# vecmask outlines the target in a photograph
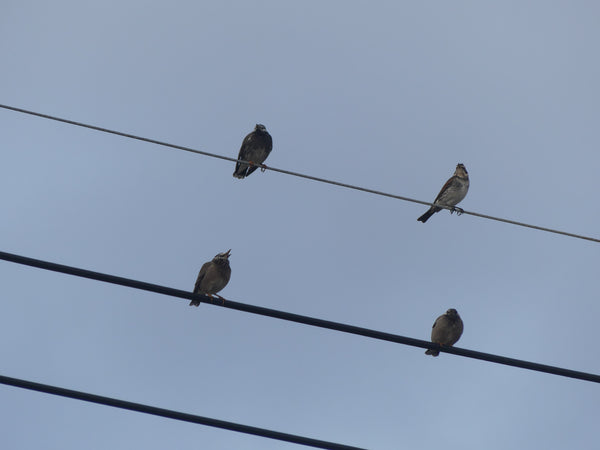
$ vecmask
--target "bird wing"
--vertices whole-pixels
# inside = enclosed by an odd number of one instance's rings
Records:
[[[208,263],[204,263],[199,272],[195,285],[193,293],[199,293],[200,286],[207,272],[210,265],[210,262],[206,262]]]
[[[434,203],[437,203],[438,201],[450,186],[453,182],[455,178],[455,176],[451,176],[453,177],[449,178],[442,188],[434,201]]]
[[[464,330],[464,327],[462,319],[459,319],[457,325],[459,337],[459,339]]]
[[[267,153],[270,153],[272,149],[273,145],[272,138],[270,134],[265,132],[264,139],[265,146]]]
[[[252,150],[255,146],[256,139],[256,135],[254,132],[250,132],[244,139],[240,148],[238,159],[248,161],[248,155]]]

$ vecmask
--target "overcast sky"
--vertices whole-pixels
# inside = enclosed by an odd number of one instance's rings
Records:
[[[469,170],[471,186],[462,208],[599,238],[600,100],[600,4],[592,1],[472,1],[382,2],[314,1],[192,2],[3,0],[0,16],[0,102],[232,157],[256,123],[264,123],[275,141],[268,165],[432,202],[459,161]],[[232,279],[221,294],[228,299],[428,340],[434,318],[453,306],[462,316],[466,330],[456,346],[598,374],[598,244],[444,211],[423,224],[416,221],[427,207],[318,183],[268,171],[237,181],[231,163],[0,109],[2,156],[0,250],[191,291],[201,264],[231,247]],[[204,305],[192,309],[187,301],[0,261],[2,288],[0,307],[1,374],[209,417],[373,449],[424,449],[591,448],[597,441],[599,385],[445,354],[433,359],[419,349]],[[0,386],[1,440],[5,449],[292,449],[296,445]]]

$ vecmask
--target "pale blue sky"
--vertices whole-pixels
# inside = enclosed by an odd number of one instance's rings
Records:
[[[0,17],[0,102],[234,157],[243,138],[258,123],[266,124],[275,146],[266,164],[425,200],[432,200],[459,161],[468,168],[472,186],[462,208],[597,237],[600,212],[597,203],[600,134],[599,4],[591,1],[259,2],[3,1]],[[597,341],[598,244],[441,211],[424,225],[416,221],[426,207],[267,172],[239,181],[232,177],[234,164],[1,110],[3,219],[0,223],[0,250],[174,287],[191,290],[201,264],[231,247],[232,279],[221,295],[230,299],[428,340],[433,319],[452,306],[466,322],[460,347],[600,374]],[[427,358],[422,350],[203,305],[191,309],[186,301],[1,262],[2,298],[0,305],[1,374],[265,428],[374,449],[590,448],[595,444],[600,392],[598,385],[444,354]],[[0,386],[2,441],[6,449],[279,449],[299,446]]]

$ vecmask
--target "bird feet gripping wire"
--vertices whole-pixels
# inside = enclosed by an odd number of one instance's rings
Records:
[[[268,167],[264,164],[258,164],[253,161],[248,161],[249,166],[252,167],[256,166],[256,167],[260,168],[261,172],[265,172],[265,171]]]
[[[461,208],[454,206],[456,207],[452,207],[451,211],[450,209],[451,214],[455,212],[457,213],[457,216],[459,216],[463,214],[464,212],[465,211]]]
[[[225,302],[225,300],[226,299],[221,296],[217,294],[213,294],[220,299],[221,299],[222,303],[223,306]]]

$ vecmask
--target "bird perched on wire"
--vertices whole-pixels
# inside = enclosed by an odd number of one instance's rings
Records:
[[[433,325],[431,335],[431,341],[442,346],[451,346],[458,341],[462,334],[463,330],[463,323],[456,309],[451,308],[446,311],[447,312],[437,318]],[[429,349],[424,353],[435,357],[439,355],[439,350]]]
[[[459,162],[452,177],[444,185],[433,203],[442,205],[452,207],[451,212],[457,211],[458,215],[462,214],[463,209],[454,207],[465,198],[469,188],[469,180],[468,173],[464,165]],[[435,206],[431,206],[429,210],[422,215],[417,220],[424,223],[435,213],[439,212],[442,208]]]
[[[231,249],[226,252],[217,254],[212,260],[203,264],[198,275],[193,292],[195,294],[203,294],[208,296],[212,299],[214,294],[224,302],[224,298],[216,294],[226,286],[230,279],[231,271],[229,260]],[[200,306],[200,300],[192,300],[189,306]]]
[[[267,131],[265,126],[261,124],[256,124],[255,129],[244,138],[237,159],[247,161],[251,164],[239,162],[237,162],[233,176],[240,179],[248,176],[255,171],[259,165],[263,172],[266,167],[263,163],[271,152],[272,148],[272,138]]]

